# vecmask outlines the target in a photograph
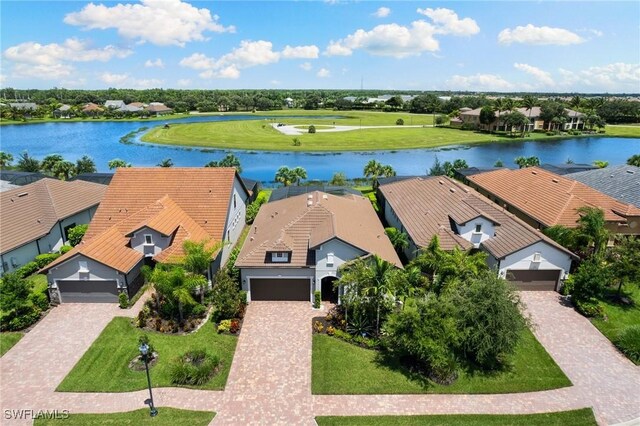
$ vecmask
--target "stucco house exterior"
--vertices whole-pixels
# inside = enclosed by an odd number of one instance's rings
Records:
[[[57,251],[68,239],[68,230],[80,224],[89,224],[107,189],[105,185],[79,181],[67,182],[49,178],[44,178],[32,183],[2,192],[0,196],[0,273],[10,272],[31,261],[38,255]]]
[[[314,291],[321,291],[322,300],[338,301],[339,293],[333,287],[333,283],[340,275],[340,267],[347,262],[374,254],[399,267],[403,267],[368,199],[350,194],[341,197],[317,191],[284,199],[262,205],[235,263],[241,272],[242,289],[248,293],[248,300],[288,300],[313,301]]]
[[[176,263],[184,256],[183,243],[187,240],[199,242],[204,241],[209,245],[225,241],[224,247],[214,255],[208,271],[209,277],[228,259],[232,247],[238,239],[244,226],[247,191],[234,168],[118,168],[82,242],[42,270],[47,273],[51,301],[58,302],[117,302],[119,293],[126,293],[130,298],[141,286],[140,267],[157,262]]]
[[[482,107],[470,110],[460,112],[459,118],[459,122],[455,122],[456,128],[465,125],[489,131],[508,131],[502,119],[509,111],[501,111],[496,113],[496,121],[489,125],[482,124],[480,121],[480,114]],[[534,107],[530,109],[522,107],[514,110],[523,114],[529,119],[529,123],[524,131],[545,130],[545,121],[540,117],[541,113],[541,107]],[[565,108],[567,120],[562,126],[562,130],[580,130],[585,128],[584,119],[585,115],[579,112]],[[547,128],[550,128],[551,123],[547,123]]]
[[[409,259],[415,258],[419,249],[428,246],[434,236],[438,237],[440,247],[444,250],[452,250],[456,247],[463,250],[477,249],[486,252],[488,265],[502,277],[512,282],[521,290],[557,290],[569,272],[572,262],[576,256],[540,232],[532,228],[516,217],[500,208],[477,192],[459,182],[444,176],[424,178],[418,177],[379,186],[386,223],[408,234],[410,244],[404,252]]]

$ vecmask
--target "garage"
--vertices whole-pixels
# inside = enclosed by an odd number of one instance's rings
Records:
[[[250,296],[252,301],[310,301],[310,280],[307,278],[279,278],[275,279],[271,278],[252,278],[249,280],[250,286]]]
[[[519,290],[530,291],[555,291],[560,278],[561,270],[507,270],[506,279],[516,285]]]
[[[92,281],[67,280],[63,281],[57,281],[57,284],[61,298],[61,303],[118,303],[118,293],[117,284],[115,280],[101,281]]]

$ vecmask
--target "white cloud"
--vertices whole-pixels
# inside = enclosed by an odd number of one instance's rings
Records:
[[[300,63],[300,68],[306,71],[310,71],[313,68],[311,63],[309,62],[305,62],[301,64]]]
[[[239,47],[226,54],[219,59],[216,64],[219,67],[228,66],[233,65],[239,69],[252,67],[258,65],[263,65],[278,62],[280,54],[272,50],[273,46],[271,42],[262,40],[256,41],[248,41],[246,40],[241,42]]]
[[[231,79],[236,79],[240,77],[240,71],[235,65],[231,65],[221,69],[215,70],[211,69],[203,72],[199,74],[200,77],[206,79],[214,78]]]
[[[177,85],[181,87],[186,87],[190,85],[191,84],[191,80],[189,79],[180,79],[177,81]]]
[[[331,71],[325,68],[321,68],[317,73],[317,77],[322,78],[327,78],[331,76]]]
[[[445,84],[449,89],[456,90],[485,91],[505,91],[512,90],[516,87],[511,83],[497,75],[489,74],[474,74],[476,75],[467,76],[455,75],[445,82]]]
[[[387,7],[379,7],[376,12],[373,13],[374,16],[378,18],[384,18],[390,15],[391,11],[391,9]]]
[[[4,57],[9,60],[16,62],[43,65],[57,65],[65,61],[76,62],[100,61],[105,62],[110,60],[115,57],[122,58],[129,56],[133,51],[125,49],[119,49],[111,45],[106,46],[102,48],[90,48],[87,42],[74,38],[69,38],[61,44],[53,43],[44,45],[34,42],[27,42],[7,48],[4,52]]]
[[[190,56],[182,59],[179,63],[179,65],[197,70],[202,70],[211,69],[215,67],[215,60],[201,53],[195,53]]]
[[[272,80],[271,79],[270,84],[274,86],[278,86],[281,85],[281,81],[277,80]]]
[[[587,87],[593,91],[630,92],[637,92],[640,85],[640,64],[614,63],[606,65],[590,67],[584,70],[572,71],[562,69],[558,70],[563,78],[562,85],[568,87],[583,90]]]
[[[331,41],[323,53],[328,56],[350,56],[354,50],[361,49],[373,55],[382,56],[389,56],[400,58],[419,55],[424,52],[434,52],[439,50],[439,43],[435,35],[469,36],[479,32],[479,28],[475,21],[469,18],[459,19],[456,13],[448,9],[438,8],[440,9],[418,9],[418,12],[430,18],[432,23],[421,20],[417,20],[406,26],[395,23],[379,25],[368,31],[360,29],[342,39]]]
[[[0,74],[0,85],[4,85],[4,84],[7,80],[7,79],[6,75],[2,74]]]
[[[80,77],[81,78],[65,80],[60,81],[60,83],[61,87],[68,88],[78,88],[86,86],[87,80],[86,78]]]
[[[318,58],[319,53],[319,49],[316,45],[300,46],[296,46],[294,47],[287,45],[281,52],[283,58],[290,59],[313,59]]]
[[[100,4],[89,3],[80,11],[67,14],[64,19],[65,23],[82,27],[86,29],[116,29],[121,36],[142,41],[147,41],[160,46],[173,45],[184,46],[186,42],[206,40],[204,32],[232,32],[236,30],[233,26],[225,27],[219,23],[219,17],[205,8],[199,9],[180,0],[141,0],[139,4],[120,4],[110,7]]]
[[[135,88],[144,89],[155,88],[162,87],[164,80],[158,79],[133,79],[131,82],[131,87]]]
[[[11,76],[17,78],[24,78],[29,77],[44,80],[54,80],[71,76],[75,69],[73,66],[66,64],[46,64],[48,65],[36,64],[18,63],[13,66]]]
[[[520,63],[514,63],[514,67],[519,70],[531,75],[537,80],[537,82],[547,87],[556,85],[550,73],[534,66],[528,64]]]
[[[147,60],[144,65],[146,67],[151,68],[155,67],[160,68],[164,68],[165,66],[162,60],[163,59],[158,58],[155,60]]]
[[[469,18],[459,19],[458,15],[453,10],[442,8],[433,9],[429,8],[424,9],[418,8],[417,12],[430,18],[436,26],[436,33],[441,34],[449,34],[459,36],[468,36],[477,34],[480,30],[480,29],[475,20]]]
[[[524,26],[518,26],[513,29],[506,28],[498,34],[498,40],[500,44],[509,45],[513,43],[519,43],[535,45],[565,45],[578,44],[585,41],[582,37],[568,30],[560,28],[554,28],[545,26],[541,27],[537,27],[531,24]]]
[[[130,78],[128,74],[118,74],[106,72],[101,74],[99,78],[103,82],[109,85],[116,86],[122,85],[126,81]]]

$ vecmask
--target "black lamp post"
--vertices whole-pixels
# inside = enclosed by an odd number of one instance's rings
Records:
[[[139,350],[144,360],[147,378],[150,397],[149,401],[150,411],[150,416],[155,417],[158,413],[158,412],[154,405],[150,377],[148,364],[148,360],[149,346],[145,343],[140,343]]]

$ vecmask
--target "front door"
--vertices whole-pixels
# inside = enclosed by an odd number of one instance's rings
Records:
[[[335,277],[326,277],[321,280],[321,297],[323,301],[327,301],[331,303],[338,304],[338,288],[334,286],[334,282],[338,279]]]

